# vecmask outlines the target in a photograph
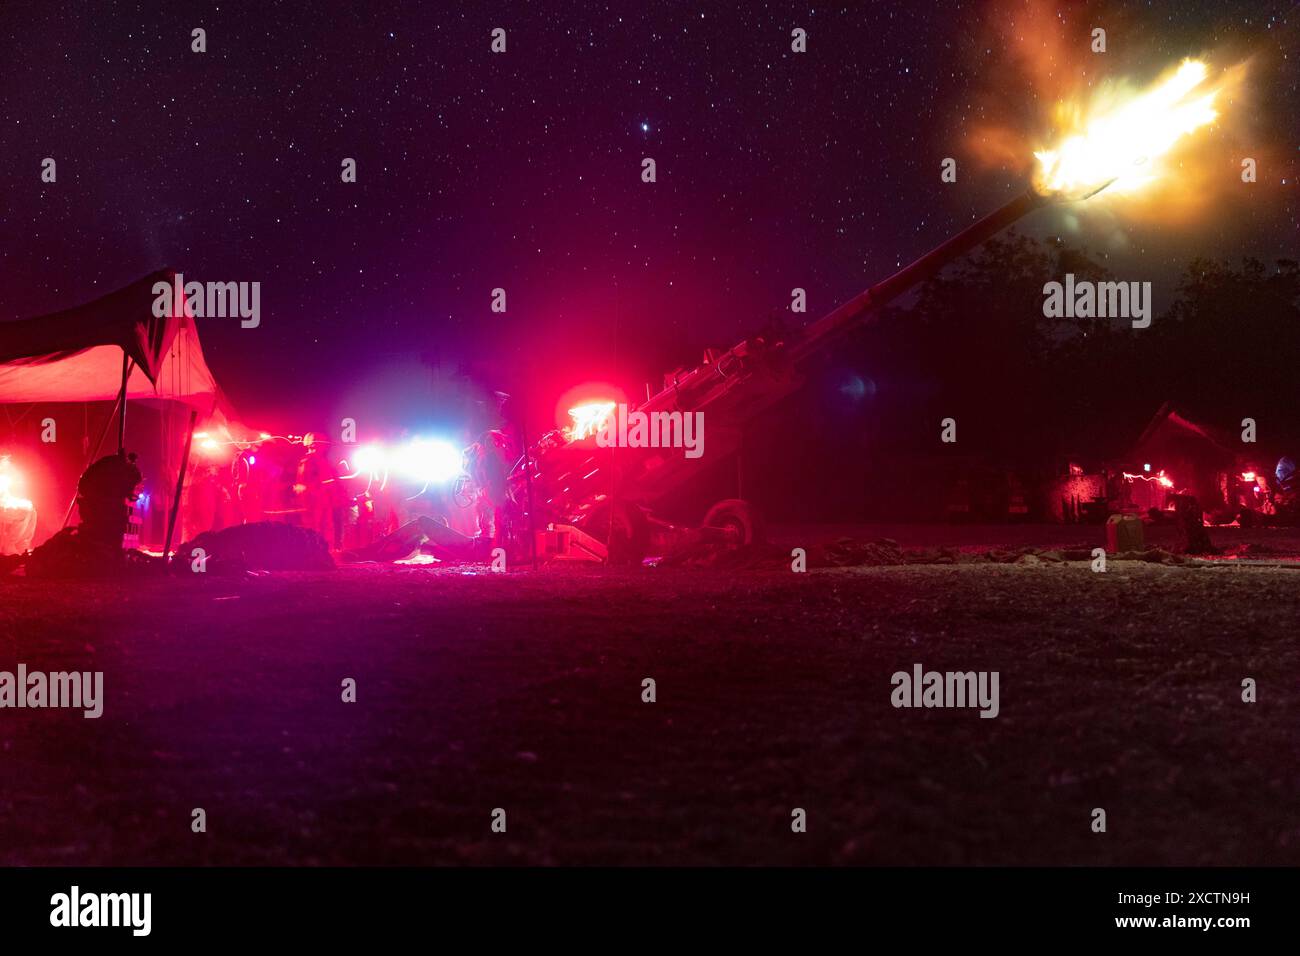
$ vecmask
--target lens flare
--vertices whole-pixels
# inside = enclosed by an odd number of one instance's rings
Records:
[[[438,440],[415,439],[398,450],[394,458],[394,470],[409,478],[429,484],[440,484],[452,481],[463,473],[463,452],[449,442]]]
[[[382,445],[371,444],[358,447],[342,464],[346,469],[351,469],[350,473],[340,476],[346,480],[367,477],[367,492],[375,481],[379,481],[381,490],[387,486],[389,464],[388,453]]]
[[[387,467],[385,451],[380,445],[366,445],[357,449],[352,456],[350,463],[356,474],[365,473],[375,477],[385,471]]]

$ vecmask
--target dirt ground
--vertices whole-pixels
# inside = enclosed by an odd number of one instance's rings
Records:
[[[104,671],[104,716],[46,710],[0,709],[0,864],[33,864],[1292,864],[1300,863],[1300,650],[1296,636],[1300,565],[1254,566],[1225,561],[1209,568],[1114,562],[1100,575],[1083,563],[973,564],[782,571],[575,568],[498,574],[447,568],[361,568],[228,579],[204,575],[132,584],[0,580],[0,669]],[[934,670],[998,670],[1001,714],[984,720],[972,709],[894,709],[890,676],[917,663]],[[791,833],[791,809],[807,810],[807,833]],[[507,833],[490,832],[493,808],[506,809]],[[207,811],[207,833],[190,832],[194,807]],[[1257,681],[1258,703],[1243,703],[1241,681]],[[357,680],[357,702],[341,701],[343,679]],[[1092,833],[1092,812],[1105,808],[1108,832]],[[655,679],[657,701],[642,702],[642,679]]]

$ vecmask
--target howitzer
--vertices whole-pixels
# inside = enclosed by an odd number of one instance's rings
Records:
[[[671,417],[702,413],[707,435],[702,459],[689,458],[673,447],[608,447],[593,434],[575,438],[559,428],[536,441],[511,480],[520,489],[527,464],[531,465],[538,513],[534,527],[561,526],[575,529],[605,546],[604,554],[589,540],[586,549],[604,559],[634,559],[656,546],[655,538],[679,535],[684,529],[656,519],[653,513],[707,467],[727,458],[739,448],[743,426],[768,407],[798,390],[803,380],[801,368],[811,358],[877,318],[882,308],[1032,211],[1052,200],[1031,190],[1015,198],[897,272],[850,299],[807,328],[752,336],[723,352],[709,352],[699,366],[667,376],[664,387],[632,410],[671,423]],[[747,503],[730,498],[709,509],[700,532],[707,534],[718,532],[746,544],[759,534],[757,516]]]

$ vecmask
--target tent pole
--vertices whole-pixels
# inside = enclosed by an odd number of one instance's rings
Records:
[[[118,413],[118,406],[122,401],[120,394],[117,402],[106,419],[97,441],[90,452],[89,459],[83,468],[83,472],[97,457],[114,418]],[[62,526],[63,528],[67,527],[79,493],[75,490],[66,511]]]
[[[168,521],[163,552],[163,561],[168,560],[174,531],[182,495],[183,485],[187,470],[197,417],[197,410],[192,409],[185,446],[178,474],[177,483]]]
[[[527,494],[528,520],[528,529],[530,540],[530,549],[533,571],[538,570],[537,533],[536,526],[532,474],[532,464],[529,451],[526,413],[522,413],[519,421],[521,444],[523,449]]]
[[[123,353],[121,385],[119,396],[118,455],[124,454],[125,449],[125,420],[127,392],[130,367],[130,357],[124,348]]]

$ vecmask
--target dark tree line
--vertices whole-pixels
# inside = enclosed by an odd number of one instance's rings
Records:
[[[948,414],[972,426],[961,438],[1010,464],[1051,454],[1117,454],[1139,433],[1155,410],[1167,399],[1196,418],[1234,433],[1245,416],[1259,421],[1264,441],[1290,447],[1300,438],[1300,266],[1295,259],[1280,259],[1270,266],[1252,258],[1235,265],[1198,258],[1186,267],[1174,300],[1153,317],[1150,328],[1134,329],[1126,319],[1062,319],[1043,316],[1044,284],[1072,272],[1079,279],[1106,281],[1117,279],[1085,251],[1013,234],[993,241],[922,288],[911,306],[892,310],[862,338],[857,357],[883,384],[878,393],[886,406],[891,392],[909,393],[929,419]],[[915,416],[904,407],[895,438],[903,442]]]
[[[749,431],[751,494],[774,516],[851,520],[932,513],[959,472],[1016,473],[1029,483],[1060,472],[1071,459],[1092,466],[1127,452],[1160,406],[1167,400],[1198,421],[1235,436],[1244,417],[1257,419],[1261,457],[1300,452],[1300,267],[1292,257],[1268,265],[1249,258],[1237,265],[1200,259],[1187,265],[1173,302],[1166,301],[1146,329],[1133,329],[1130,321],[1045,318],[1043,285],[1073,272],[1077,279],[1112,281],[1117,278],[1086,251],[1013,233],[990,242],[919,289],[911,303],[887,310],[850,345],[824,358],[805,390]],[[940,421],[957,419],[956,445],[940,444]]]

